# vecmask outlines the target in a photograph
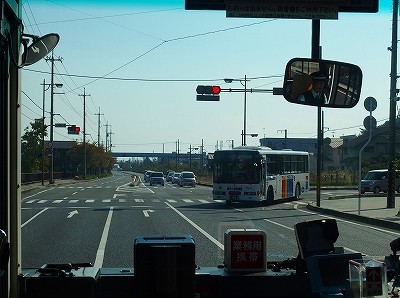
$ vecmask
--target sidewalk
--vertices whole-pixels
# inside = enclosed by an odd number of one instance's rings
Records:
[[[64,179],[57,179],[56,181],[55,179],[53,184],[49,184],[48,180],[44,181],[44,185],[43,186],[41,182],[37,182],[22,184],[21,189],[21,193],[26,193],[30,191],[40,189],[44,189],[50,187],[56,187],[62,185],[72,184],[80,182],[84,182],[84,180]]]
[[[383,196],[372,197],[370,196],[364,196],[359,199],[357,195],[356,197],[347,197],[346,198],[340,197],[333,198],[326,200],[321,200],[319,208],[316,206],[316,202],[310,202],[307,206],[308,209],[343,218],[355,220],[362,222],[387,228],[400,230],[400,197],[395,197],[395,208],[387,208],[387,197]]]

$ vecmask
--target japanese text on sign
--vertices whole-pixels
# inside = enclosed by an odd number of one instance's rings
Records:
[[[265,252],[264,254],[263,235],[232,235],[231,242],[231,262],[232,268],[263,268],[265,260],[264,258]]]
[[[338,6],[327,6],[323,5],[313,6],[304,6],[274,5],[250,4],[252,5],[244,4],[227,4],[226,9],[226,16],[229,17],[263,18],[279,18],[302,19],[338,19]]]

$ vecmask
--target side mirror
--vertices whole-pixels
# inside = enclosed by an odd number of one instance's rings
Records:
[[[283,90],[283,95],[288,102],[305,105],[338,108],[353,108],[358,102],[360,97],[362,81],[362,70],[356,65],[342,62],[326,60],[303,58],[293,58],[287,63],[285,71]]]

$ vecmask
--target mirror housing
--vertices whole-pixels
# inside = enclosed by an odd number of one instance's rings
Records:
[[[358,102],[360,97],[362,81],[362,70],[356,65],[342,62],[326,60],[305,58],[293,58],[286,64],[283,89],[283,95],[288,102],[305,105],[338,108],[353,108]]]

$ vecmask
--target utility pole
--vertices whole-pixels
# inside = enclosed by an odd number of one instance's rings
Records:
[[[101,114],[100,111],[100,106],[99,108],[99,113],[95,115],[98,115],[98,147],[100,147],[100,129],[101,125],[100,116],[105,114]]]
[[[54,58],[53,51],[52,54],[51,58],[45,58],[46,61],[51,61],[51,84],[50,82],[51,88],[51,101],[50,122],[50,138],[49,147],[51,151],[50,156],[50,163],[49,180],[49,184],[53,184],[54,182],[54,147],[53,136],[53,132],[54,124],[53,126],[54,110],[54,62],[57,61],[61,61],[63,60],[59,57],[60,58]]]
[[[395,208],[395,172],[393,163],[395,158],[396,138],[396,108],[397,90],[396,86],[397,82],[397,44],[398,40],[397,36],[398,24],[397,26],[398,18],[398,0],[393,0],[393,9],[392,32],[392,45],[390,49],[391,51],[391,69],[390,78],[391,76],[390,85],[390,99],[389,124],[389,130],[388,153],[388,181],[387,204],[387,208]]]
[[[86,142],[86,103],[86,96],[90,96],[90,94],[86,94],[85,89],[84,87],[84,93],[79,95],[79,96],[83,96],[83,101],[84,105],[83,112],[83,134],[84,152],[84,174],[83,178],[85,181],[86,177],[87,161],[87,154],[86,149],[87,151]]]
[[[109,148],[109,152],[112,152],[112,134],[114,134],[112,131],[111,129],[109,134],[110,136]]]
[[[108,120],[106,126],[105,124],[106,130],[106,140],[105,151],[108,152],[108,133],[109,135],[108,130],[108,126],[111,126],[108,124]]]

